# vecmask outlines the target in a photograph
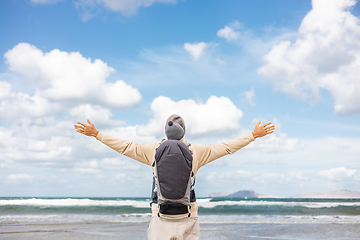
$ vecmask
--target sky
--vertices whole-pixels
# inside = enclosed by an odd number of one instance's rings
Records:
[[[185,137],[188,142],[203,144],[223,142],[252,132],[257,122],[276,124],[276,132],[257,140],[234,154],[223,157],[201,168],[198,173],[195,188],[198,197],[206,197],[215,192],[235,192],[241,190],[253,190],[260,194],[287,197],[306,192],[326,192],[339,189],[360,191],[360,5],[354,0],[251,0],[223,0],[15,0],[0,2],[0,53],[3,57],[0,62],[0,196],[97,197],[150,197],[153,172],[150,167],[121,155],[95,139],[76,133],[74,124],[90,119],[99,131],[136,143],[160,142],[164,135],[164,127],[167,117],[175,112],[185,119],[187,131]]]

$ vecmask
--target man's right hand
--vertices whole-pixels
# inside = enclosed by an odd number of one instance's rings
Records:
[[[74,125],[74,128],[75,126],[77,132],[81,133],[87,136],[91,136],[95,137],[97,136],[99,131],[95,128],[94,124],[93,124],[88,120],[86,121],[90,124],[88,125],[80,122],[76,122],[81,125]]]

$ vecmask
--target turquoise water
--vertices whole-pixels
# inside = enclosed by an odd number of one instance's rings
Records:
[[[258,224],[270,223],[293,224],[323,223],[344,224],[360,224],[360,199],[296,199],[292,198],[262,199],[248,199],[240,198],[236,199],[222,198],[201,198],[197,200],[199,208],[199,219],[201,223],[249,223]],[[26,224],[37,223],[80,223],[84,222],[95,223],[122,223],[135,222],[142,223],[149,222],[151,217],[149,198],[52,198],[36,197],[32,198],[10,197],[2,197],[0,200],[0,223],[10,224],[13,223],[22,223]]]

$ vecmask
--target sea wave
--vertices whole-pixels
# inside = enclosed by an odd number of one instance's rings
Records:
[[[296,201],[265,201],[241,200],[237,201],[231,200],[216,201],[212,201],[212,199],[201,199],[201,201],[197,201],[199,207],[208,208],[214,208],[220,206],[280,206],[295,207],[318,208],[331,208],[343,206],[354,207],[360,206],[360,202],[310,202],[306,201],[302,202]]]
[[[87,198],[81,199],[72,198],[60,199],[55,199],[33,198],[28,199],[4,199],[0,200],[0,206],[29,206],[62,207],[69,207],[80,206],[84,207],[91,206],[131,206],[137,208],[149,208],[150,199],[128,200],[130,199],[106,200],[100,200]]]
[[[207,198],[199,198],[197,201],[200,215],[275,215],[335,215],[360,215],[360,200],[320,200],[308,199],[304,200],[300,199],[270,199],[266,200],[262,199],[229,199]],[[78,214],[117,215],[126,214],[123,216],[131,216],[128,214],[136,214],[140,216],[150,214],[150,199],[146,198],[50,198],[2,198],[0,201],[0,215],[5,215],[14,213],[19,214]]]
[[[57,199],[35,198],[31,198],[27,199],[0,199],[0,206],[29,206],[62,207],[70,207],[81,206],[85,207],[90,206],[130,206],[136,208],[149,208],[150,199],[140,198],[142,199],[102,199],[80,198],[67,198]],[[244,199],[238,200],[223,200],[208,198],[201,198],[197,200],[198,206],[204,208],[215,208],[219,206],[279,206],[296,207],[317,208],[321,208],[350,207],[360,207],[360,201],[294,201],[289,200],[285,201],[248,200]]]

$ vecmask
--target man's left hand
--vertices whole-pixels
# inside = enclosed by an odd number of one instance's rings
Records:
[[[271,124],[270,122],[260,126],[261,122],[260,120],[255,127],[255,129],[252,133],[254,138],[255,139],[259,137],[262,137],[274,132],[275,128],[275,125],[269,125]]]

